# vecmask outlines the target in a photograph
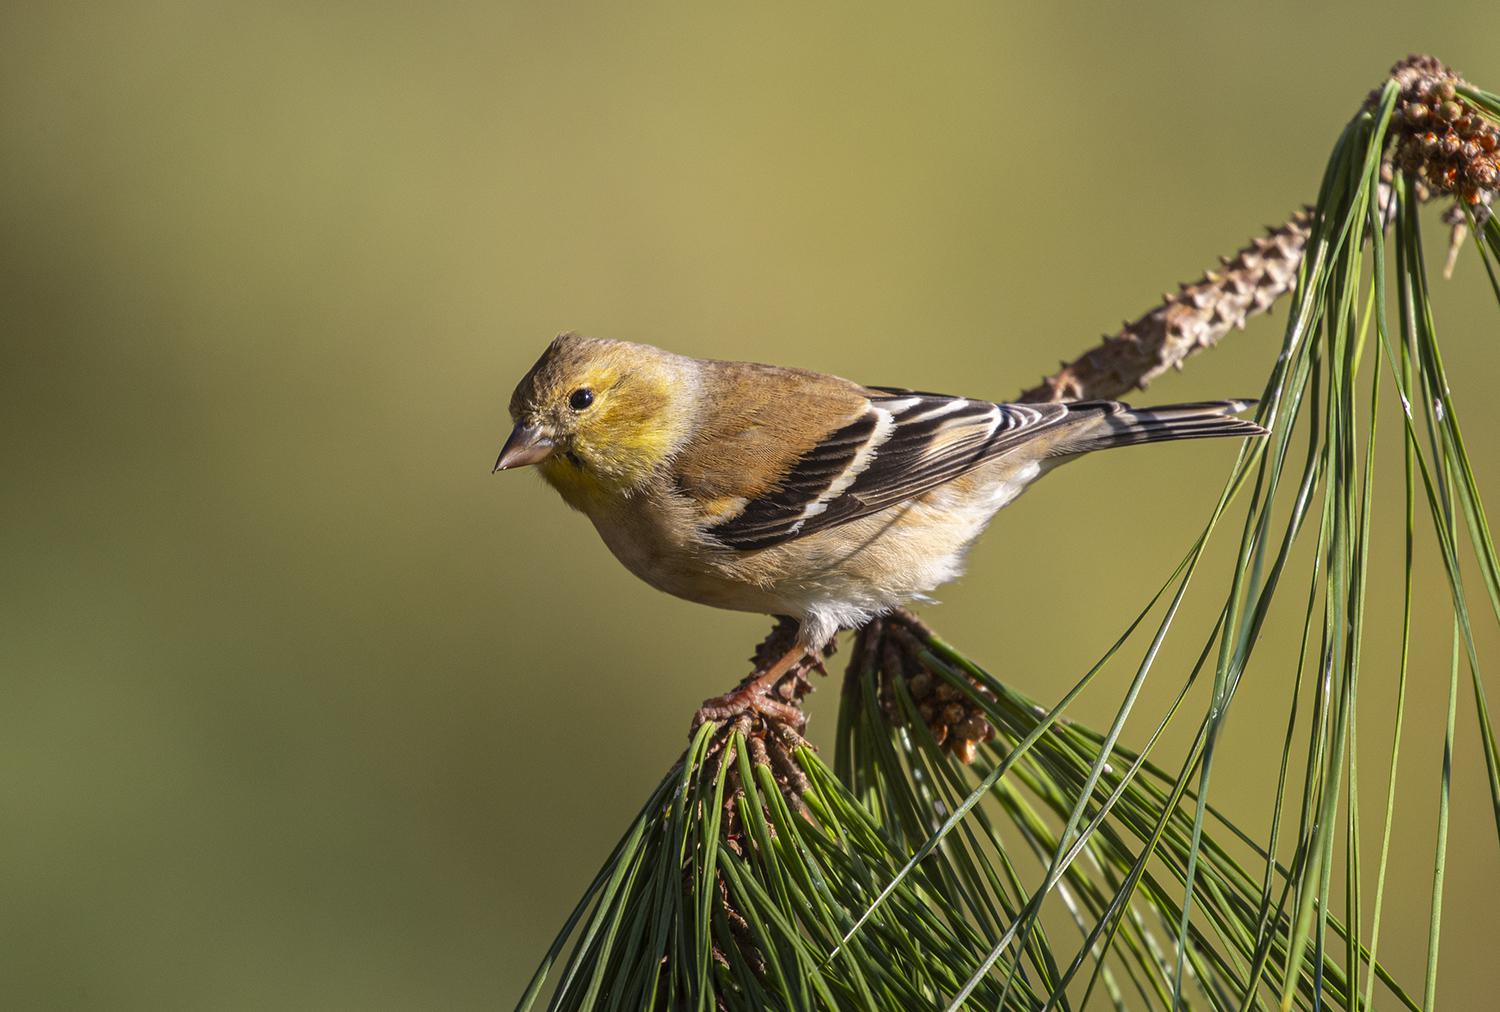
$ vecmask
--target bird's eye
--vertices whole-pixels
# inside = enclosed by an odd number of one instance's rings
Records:
[[[569,406],[575,411],[582,411],[589,407],[594,401],[594,393],[588,388],[580,388],[572,392],[569,398]]]

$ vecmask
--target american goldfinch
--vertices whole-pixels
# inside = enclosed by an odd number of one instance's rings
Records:
[[[666,593],[721,608],[791,617],[799,624],[796,646],[726,700],[732,707],[758,709],[757,696],[808,656],[819,658],[834,633],[920,598],[960,574],[965,553],[996,512],[1054,466],[1093,450],[1174,439],[1266,434],[1258,425],[1231,416],[1254,401],[1230,400],[1137,409],[1112,401],[1012,405],[867,385],[799,369],[686,357],[641,344],[569,334],[556,338],[518,384],[508,407],[515,425],[494,466],[496,471],[533,464],[569,505],[588,516],[613,554],[636,576]]]

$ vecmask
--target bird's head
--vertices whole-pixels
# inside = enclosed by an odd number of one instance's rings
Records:
[[[517,385],[509,405],[515,427],[496,461],[496,471],[538,463],[544,476],[577,506],[579,497],[594,493],[628,493],[649,479],[686,437],[692,385],[691,360],[645,345],[568,334],[557,337]]]

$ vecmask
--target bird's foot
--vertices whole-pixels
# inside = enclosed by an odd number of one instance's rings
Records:
[[[759,667],[736,689],[723,695],[705,700],[695,715],[693,726],[694,731],[705,722],[730,723],[743,716],[763,718],[767,722],[781,725],[800,733],[805,725],[806,717],[797,702],[807,669],[821,663],[821,659],[812,657],[801,644],[795,644],[767,667]]]
[[[693,719],[693,735],[697,735],[705,723],[712,725],[702,762],[715,765],[724,777],[724,833],[728,847],[741,854],[748,841],[741,821],[739,800],[744,792],[734,760],[741,747],[754,767],[768,769],[792,811],[808,814],[801,796],[811,787],[797,751],[810,746],[803,736],[807,718],[801,706],[801,698],[813,688],[808,675],[813,669],[823,673],[823,661],[834,651],[831,643],[811,652],[800,639],[798,622],[783,617],[753,654],[753,670],[734,691],[704,701]]]
[[[807,721],[807,716],[794,706],[772,698],[768,691],[748,688],[737,688],[732,692],[706,699],[693,716],[693,727],[694,733],[706,721],[717,723],[729,723],[739,717],[752,714],[800,731]]]
[[[805,724],[805,716],[798,706],[775,698],[767,688],[746,685],[731,692],[705,700],[696,712],[693,724],[694,731],[707,721],[725,723],[732,722],[740,716],[757,715],[780,724],[801,730]]]

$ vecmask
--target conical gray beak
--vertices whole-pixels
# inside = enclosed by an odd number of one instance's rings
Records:
[[[555,448],[551,436],[537,426],[521,424],[515,427],[506,441],[495,464],[494,472],[538,463],[550,456]]]

